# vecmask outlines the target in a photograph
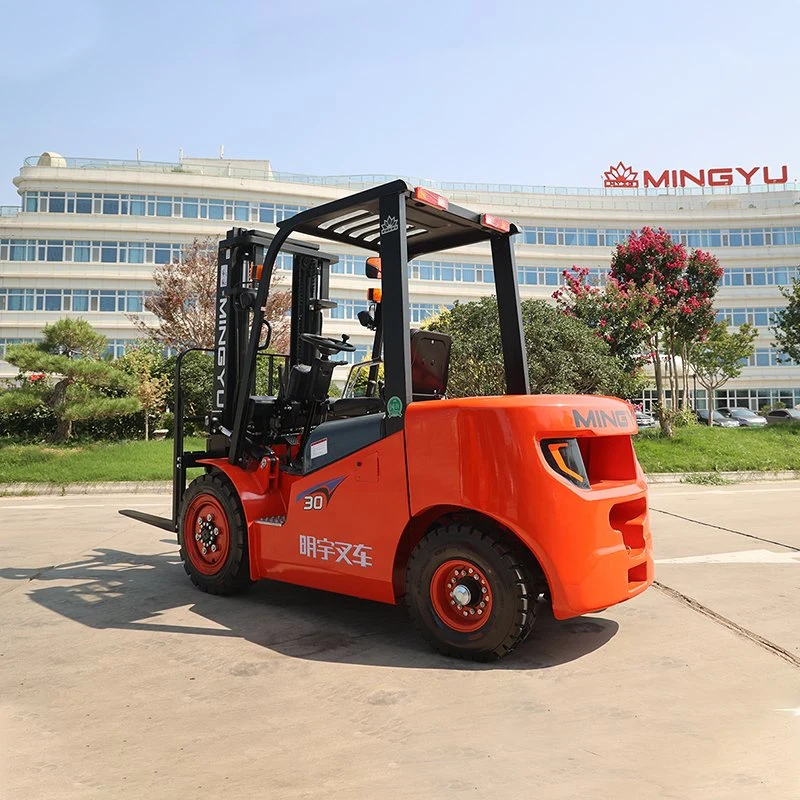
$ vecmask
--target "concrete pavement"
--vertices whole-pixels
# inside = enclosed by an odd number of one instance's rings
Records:
[[[5,798],[303,798],[521,798],[795,798],[800,796],[800,664],[799,563],[790,556],[799,549],[800,482],[730,487],[664,486],[651,490],[652,518],[658,560],[657,579],[665,586],[605,612],[562,623],[544,617],[521,650],[496,666],[450,661],[428,651],[398,609],[279,584],[261,583],[242,598],[213,598],[193,590],[178,561],[176,544],[168,534],[116,515],[117,508],[131,506],[157,514],[168,514],[168,496],[0,498],[0,797]]]
[[[707,488],[682,486],[658,487],[651,494],[651,514],[657,537],[657,577],[659,581],[683,593],[790,652],[800,661],[800,482],[787,482],[769,486],[747,485]]]

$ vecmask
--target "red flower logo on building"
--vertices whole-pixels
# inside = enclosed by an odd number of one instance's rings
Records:
[[[615,166],[612,165],[604,174],[604,187],[609,188],[638,188],[639,184],[638,177],[638,172],[634,171],[632,167],[624,165],[621,161]]]

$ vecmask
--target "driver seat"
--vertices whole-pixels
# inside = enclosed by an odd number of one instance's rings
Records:
[[[447,387],[452,340],[449,335],[433,331],[414,329],[411,334],[411,366],[412,400],[419,401],[441,399],[445,396]]]

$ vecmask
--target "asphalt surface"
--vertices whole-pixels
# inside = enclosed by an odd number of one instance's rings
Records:
[[[477,665],[440,658],[419,641],[400,609],[264,581],[237,599],[203,596],[188,583],[169,534],[116,515],[120,506],[167,514],[167,496],[0,498],[0,798],[78,798],[422,798],[578,798],[800,798],[800,482],[718,487],[658,486],[650,492],[659,584],[634,600],[595,615],[560,623],[544,615],[527,644],[498,665]]]

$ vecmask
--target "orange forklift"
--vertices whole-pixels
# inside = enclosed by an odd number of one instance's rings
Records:
[[[392,604],[405,603],[422,635],[438,650],[451,656],[489,662],[507,655],[530,634],[540,601],[550,601],[555,618],[564,619],[607,608],[643,592],[654,580],[646,484],[631,444],[637,424],[628,404],[610,397],[531,395],[512,242],[517,227],[495,215],[474,213],[429,190],[398,180],[309,209],[279,223],[276,235],[234,228],[220,244],[213,393],[204,452],[183,452],[184,411],[179,356],[176,382],[173,514],[171,520],[125,509],[127,516],[176,532],[186,573],[199,589],[222,596],[240,591],[256,580],[267,578]],[[449,336],[410,328],[408,261],[421,255],[486,241],[491,248],[507,394],[489,397],[447,398]],[[323,311],[336,306],[328,299],[329,271],[337,257],[306,241],[288,240],[295,233],[371,251],[365,274],[377,282],[359,322],[375,334],[371,358],[352,367],[342,398],[328,397],[333,371],[354,348],[344,334],[339,340],[322,335]],[[277,258],[292,266],[291,350],[266,395],[255,394],[257,361],[268,356],[270,330],[263,314]],[[359,370],[367,371],[364,396],[353,396]],[[202,466],[206,472],[186,486],[186,470]]]

